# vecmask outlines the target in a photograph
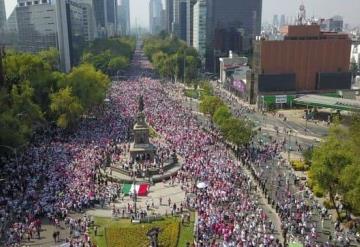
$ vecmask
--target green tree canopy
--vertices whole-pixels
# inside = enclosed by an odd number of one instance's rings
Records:
[[[225,106],[220,106],[215,112],[213,118],[214,122],[219,126],[222,126],[232,115],[228,107],[224,105]]]
[[[222,100],[219,97],[215,96],[205,96],[202,100],[200,104],[200,111],[204,113],[204,114],[208,114],[212,117],[219,107],[224,106],[224,104]]]
[[[97,71],[92,65],[88,64],[83,64],[73,69],[70,74],[68,74],[63,82],[65,87],[70,87],[73,94],[75,96],[79,99],[80,103],[85,110],[89,109],[93,106],[102,103],[105,97],[107,89],[109,85],[110,81],[108,77],[100,71]]]
[[[68,86],[63,89],[60,89],[58,92],[51,95],[51,103],[50,107],[52,111],[56,116],[56,122],[59,127],[64,128],[74,127],[84,110],[80,103],[80,101],[77,97],[72,94],[72,89]]]
[[[252,128],[250,124],[244,121],[237,118],[232,117],[225,121],[223,123],[220,127],[224,137],[230,142],[237,146],[243,146],[247,144],[251,141],[253,135]]]

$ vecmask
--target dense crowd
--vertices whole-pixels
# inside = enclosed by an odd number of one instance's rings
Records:
[[[285,185],[281,179],[275,181],[283,190],[274,200],[264,186],[267,182],[266,167],[268,161],[274,158],[284,146],[275,140],[272,144],[255,146],[251,149],[244,150],[240,160],[236,160],[225,144],[219,141],[220,136],[215,130],[209,131],[203,130],[190,111],[176,100],[183,93],[179,87],[171,84],[162,85],[159,80],[151,79],[149,65],[140,53],[135,53],[133,68],[129,73],[129,80],[113,84],[108,96],[110,101],[105,110],[99,109],[95,118],[84,119],[75,134],[71,135],[56,131],[51,134],[50,140],[34,142],[17,163],[15,159],[2,160],[5,165],[2,169],[8,179],[0,191],[0,221],[3,226],[11,224],[2,231],[6,236],[8,246],[15,245],[28,236],[34,238],[41,233],[41,218],[46,217],[55,223],[60,220],[66,220],[73,231],[80,232],[82,237],[76,236],[79,242],[86,246],[92,246],[86,234],[87,220],[70,223],[69,211],[82,212],[97,203],[103,204],[112,202],[119,192],[119,185],[103,179],[99,174],[99,168],[106,163],[110,153],[112,163],[121,160],[126,152],[129,128],[137,111],[139,95],[143,95],[145,104],[145,113],[149,124],[160,134],[164,141],[158,142],[160,158],[167,158],[174,149],[185,161],[177,178],[188,192],[197,195],[192,205],[198,211],[198,218],[196,235],[199,246],[265,246],[283,246],[276,237],[275,226],[260,204],[256,185],[258,184],[275,206],[282,220],[284,230],[292,234],[302,236],[307,246],[315,246],[316,232],[310,220],[312,206],[300,201]],[[250,111],[245,108],[237,111],[239,116]],[[244,171],[244,164],[252,170],[252,176]],[[207,186],[200,188],[196,187],[199,181]],[[141,77],[136,77],[140,70]]]

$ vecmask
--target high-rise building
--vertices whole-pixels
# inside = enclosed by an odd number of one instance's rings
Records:
[[[117,9],[117,0],[106,0],[106,14],[107,22],[106,20],[107,26],[106,26],[108,37],[112,37],[116,35],[117,33]]]
[[[130,11],[129,0],[120,0],[120,4],[118,7],[118,29],[121,35],[129,35],[130,33]]]
[[[279,27],[279,19],[277,14],[276,13],[273,17],[273,23],[272,23],[274,27]]]
[[[207,43],[207,23],[206,25],[207,17],[207,5],[206,0],[198,0],[198,2],[194,5],[193,12],[193,47],[198,51],[202,63],[202,67],[204,70],[205,66],[206,47]]]
[[[97,37],[101,38],[112,37],[110,36],[115,36],[117,32],[117,12],[118,10],[117,5],[117,1],[115,0],[93,0],[92,4],[95,18],[96,25]]]
[[[162,18],[163,10],[162,1],[160,0],[150,0],[149,5],[149,15],[150,33],[153,34],[157,34],[161,31],[165,29],[165,28],[162,24],[163,16]]]
[[[107,20],[106,16],[107,16],[106,10],[107,12],[106,5],[106,0],[93,0],[93,2],[92,2],[95,19],[96,27],[96,36],[100,38],[104,38],[107,37],[106,26],[107,28]]]
[[[73,0],[56,0],[57,31],[58,43],[58,47],[60,55],[60,66],[63,71],[68,72],[71,70],[71,67],[78,63],[81,55],[80,53],[85,46],[86,42],[89,38],[89,27],[88,11],[83,4]]]
[[[0,0],[0,31],[4,29],[5,28],[6,20],[6,13],[4,0]]]
[[[280,21],[279,26],[282,27],[286,25],[286,18],[284,14],[282,14],[280,18]]]
[[[187,32],[187,0],[174,0],[174,5],[172,29],[172,32],[179,38],[185,41],[187,40],[187,36],[186,38]]]
[[[171,33],[172,31],[172,26],[174,14],[174,0],[166,0],[166,22],[167,32]]]
[[[219,68],[218,63],[218,58],[226,56],[230,50],[237,54],[243,54],[249,52],[252,47],[252,42],[259,33],[260,35],[261,28],[262,0],[208,0],[208,7],[207,36],[208,41],[207,68],[209,70],[215,71]]]
[[[55,5],[51,4],[50,0],[19,0],[15,10],[16,14],[18,30],[19,45],[19,49],[23,51],[35,52],[52,47],[57,47],[57,38],[56,15]]]
[[[186,5],[187,9],[186,18],[187,16],[186,25],[187,25],[186,30],[187,31],[186,36],[187,40],[186,38],[187,44],[188,46],[192,46],[193,44],[193,10],[194,6],[197,1],[198,0],[187,0],[187,4]]]

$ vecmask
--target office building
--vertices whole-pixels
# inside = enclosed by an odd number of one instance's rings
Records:
[[[163,25],[163,15],[162,17],[163,12],[163,8],[162,1],[160,0],[150,0],[149,5],[149,23],[150,33],[155,35],[156,34],[165,29],[165,28]]]
[[[186,34],[187,36],[187,0],[174,0],[174,5],[172,29],[172,33],[176,35],[179,38],[184,41],[188,40],[187,39]]]
[[[186,18],[187,16],[186,25],[187,25],[186,28],[187,31],[186,36],[187,45],[189,46],[193,46],[193,10],[194,6],[197,1],[198,0],[187,0],[186,6],[187,8]]]
[[[61,70],[65,72],[69,72],[73,66],[79,62],[80,54],[89,38],[88,33],[89,29],[88,10],[83,4],[76,2],[72,0],[56,0],[57,33],[58,41],[58,46],[60,57],[60,66]]]
[[[118,29],[121,35],[129,35],[130,33],[130,13],[129,0],[120,0],[120,4],[118,7]]]
[[[166,0],[166,24],[167,32],[170,33],[172,32],[172,26],[174,14],[174,0]]]
[[[284,14],[282,14],[280,18],[279,28],[280,27],[282,27],[286,25],[286,18]]]
[[[252,40],[254,40],[256,36],[260,34],[261,28],[262,0],[210,0],[208,4],[207,36],[208,42],[207,67],[208,70],[217,71],[219,67],[218,58],[226,56],[230,50],[238,54],[243,54],[249,52],[252,47]]]
[[[296,26],[288,26],[283,28],[284,40],[267,40],[259,36],[255,42],[253,64],[254,82],[248,89],[249,98],[251,103],[257,102],[261,105],[275,95],[295,96],[298,94],[331,92],[342,89],[350,89],[351,85],[351,73],[349,72],[351,41],[348,35],[339,33],[329,32],[320,32],[320,25],[298,25]],[[287,103],[287,99],[281,103]]]
[[[343,18],[340,16],[335,16],[329,19],[325,20],[325,25],[326,27],[324,31],[337,32],[341,32],[343,31],[343,27],[344,23],[343,22]]]
[[[106,26],[107,28],[106,7],[106,0],[93,0],[92,4],[94,13],[96,29],[96,36],[99,38],[105,38],[107,37]]]
[[[279,27],[279,19],[277,14],[273,16],[273,21],[272,25],[275,27]]]
[[[5,4],[4,0],[0,0],[0,31],[5,29],[6,21],[6,13]]]
[[[56,15],[55,5],[51,4],[51,0],[44,0],[40,1],[36,0],[31,1],[29,0],[18,0],[18,3],[15,9],[16,13],[18,33],[19,45],[20,51],[35,52],[52,47],[57,47],[57,38]]]
[[[207,1],[205,0],[198,0],[198,2],[194,5],[193,12],[193,46],[198,52],[200,56],[203,71],[205,68],[206,49],[207,41],[207,23],[206,25],[207,17]]]
[[[117,22],[117,15],[118,17],[117,10],[118,10],[117,5],[117,0],[106,0],[106,19],[107,17],[106,24],[106,28],[108,37],[112,37],[117,35],[117,29],[118,31]]]

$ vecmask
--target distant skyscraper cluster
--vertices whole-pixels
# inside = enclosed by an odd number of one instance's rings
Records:
[[[195,47],[201,55],[207,70],[215,70],[218,66],[218,58],[227,54],[231,50],[238,54],[250,52],[252,45],[252,41],[256,36],[260,34],[261,28],[262,0],[166,0],[165,19],[166,23],[163,25],[163,29],[183,40],[189,45]]]
[[[17,5],[7,20],[6,19],[4,0],[0,0],[0,36],[4,39],[0,39],[0,43],[6,43],[21,51],[36,52],[53,47],[58,48],[60,55],[60,61],[61,69],[68,72],[74,64],[78,62],[76,60],[79,56],[78,52],[89,42],[97,38],[106,38],[121,35],[128,35],[130,32],[130,17],[129,0],[121,0],[118,5],[118,0],[17,0]]]

